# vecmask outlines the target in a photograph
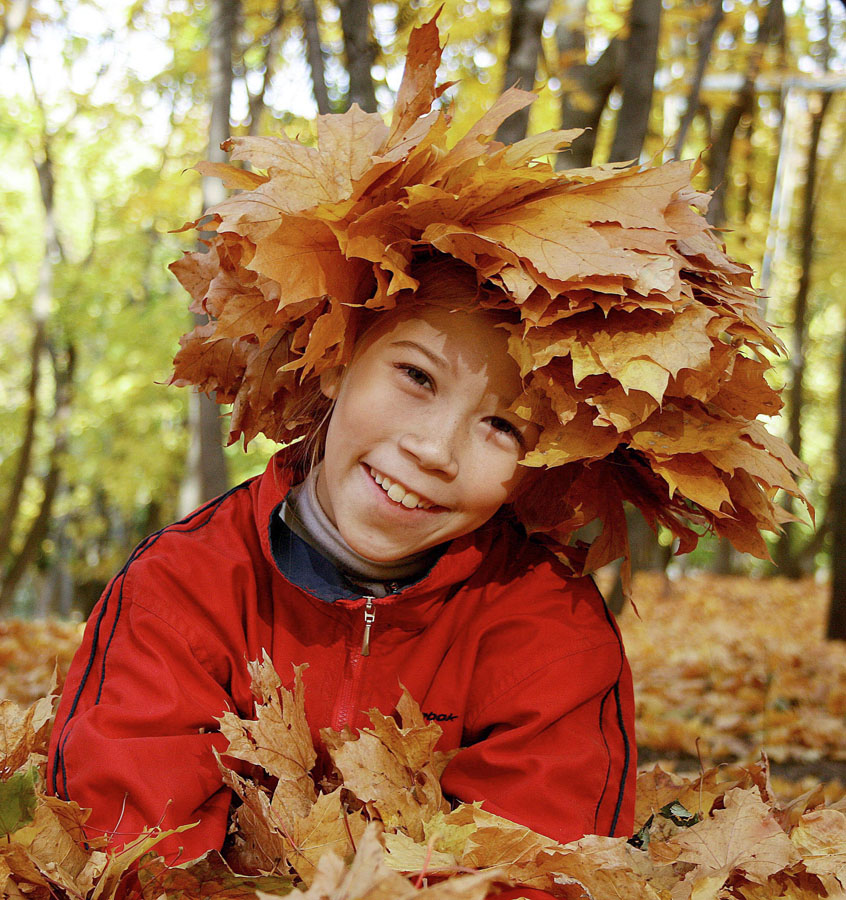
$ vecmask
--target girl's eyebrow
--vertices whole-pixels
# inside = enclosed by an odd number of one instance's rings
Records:
[[[399,340],[391,342],[391,346],[414,348],[425,356],[437,367],[446,370],[452,369],[450,365],[446,359],[417,342],[409,340]]]

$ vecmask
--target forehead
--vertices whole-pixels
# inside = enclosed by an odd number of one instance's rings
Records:
[[[490,311],[467,309],[452,310],[436,305],[426,305],[384,313],[362,337],[356,347],[354,360],[369,351],[387,351],[414,348],[409,345],[416,344],[441,357],[455,376],[484,376],[499,393],[517,395],[522,389],[518,366],[507,350],[508,332],[499,325],[503,318]]]
[[[507,331],[499,326],[500,320],[492,312],[470,309],[451,309],[428,304],[411,308],[396,309],[382,314],[372,326],[366,330],[357,343],[355,356],[377,344],[383,346],[392,342],[417,339],[425,340],[429,348],[456,355],[460,360],[470,364],[471,360],[492,362],[504,356],[510,360],[507,353]]]

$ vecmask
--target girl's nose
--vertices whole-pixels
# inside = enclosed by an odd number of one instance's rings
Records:
[[[414,457],[422,469],[440,471],[452,479],[458,474],[458,460],[456,450],[456,426],[442,421],[421,423],[415,428],[407,431],[398,439],[400,448]]]

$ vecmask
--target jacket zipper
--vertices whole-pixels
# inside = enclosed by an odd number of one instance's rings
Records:
[[[375,621],[375,613],[373,609],[373,597],[368,597],[365,604],[364,611],[364,629],[360,656],[365,657],[370,656],[371,629]]]
[[[367,596],[364,608],[364,627],[360,649],[353,644],[349,647],[349,673],[344,680],[333,726],[334,730],[340,731],[348,722],[358,692],[364,658],[370,655],[371,637],[371,630],[375,621],[374,600],[373,596]]]

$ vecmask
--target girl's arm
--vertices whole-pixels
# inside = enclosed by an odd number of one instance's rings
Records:
[[[558,600],[559,619],[547,615],[543,599],[488,630],[480,644],[478,679],[494,687],[470,716],[464,731],[471,744],[454,758],[443,774],[444,792],[465,802],[484,801],[484,808],[564,843],[592,833],[630,836],[634,814],[636,759],[632,679],[617,629],[591,581],[568,579],[567,588],[572,606]],[[565,618],[568,608],[575,609],[588,633],[580,641]]]
[[[134,581],[135,567],[114,581],[90,617],[84,640],[69,671],[53,732],[48,766],[48,787],[58,795],[93,809],[87,828],[91,837],[107,834],[115,845],[127,844],[148,826],[158,824],[164,829],[196,821],[196,826],[168,839],[157,847],[170,861],[191,859],[223,843],[231,792],[223,787],[212,747],[222,751],[227,743],[218,732],[217,718],[233,703],[224,685],[227,674],[205,653],[208,642],[197,624],[179,629],[145,607],[140,597],[153,590],[147,573],[140,573],[140,591]],[[166,573],[157,573],[158,590],[167,589]]]

